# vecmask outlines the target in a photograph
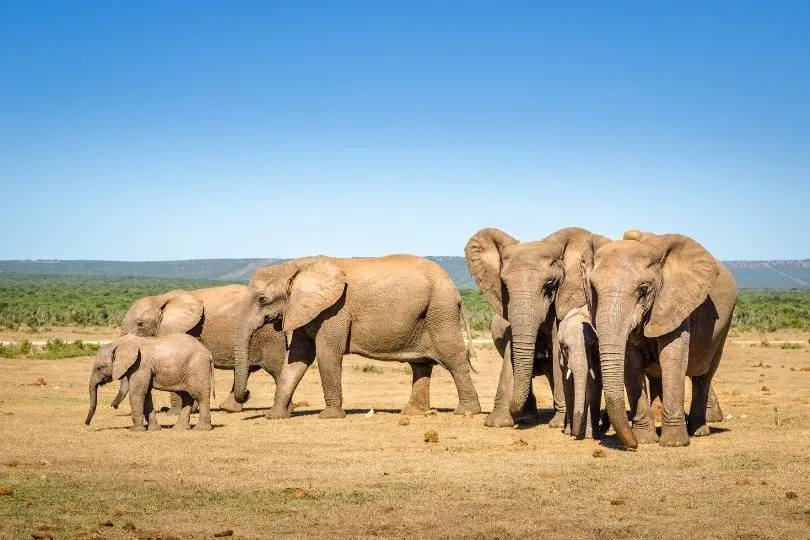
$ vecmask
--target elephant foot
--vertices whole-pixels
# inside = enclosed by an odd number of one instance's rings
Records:
[[[722,410],[719,405],[715,407],[711,407],[707,408],[706,413],[706,422],[716,423],[723,421],[724,417]]]
[[[573,434],[572,431],[571,427],[570,425],[566,423],[566,424],[562,431],[564,435],[568,435],[569,436]]]
[[[454,415],[462,415],[466,413],[477,414],[481,413],[480,405],[477,401],[473,403],[460,403],[454,410]]]
[[[134,424],[131,428],[132,431],[137,432],[142,432],[146,431],[146,427],[142,424]]]
[[[208,431],[212,430],[212,426],[210,422],[207,423],[199,422],[194,426],[193,430],[198,431]]]
[[[636,438],[638,444],[651,444],[659,442],[659,437],[654,427],[647,427],[635,426],[631,429]]]
[[[242,412],[243,408],[243,404],[237,403],[231,393],[223,402],[219,404],[219,409],[223,411],[231,413],[235,413]]]
[[[291,409],[288,407],[278,407],[275,405],[264,414],[267,419],[285,419],[291,417]]]
[[[321,419],[338,419],[345,418],[346,414],[342,407],[331,407],[331,406],[324,409],[318,416]]]
[[[156,422],[154,423],[150,423],[148,426],[148,431],[159,431],[161,428],[160,424]]]
[[[548,423],[549,428],[554,428],[561,429],[565,427],[565,423],[566,411],[556,411],[554,417],[550,420],[549,425]]]
[[[512,427],[516,424],[513,419],[509,413],[504,411],[493,410],[487,417],[485,421],[485,426],[490,427]]]
[[[690,425],[688,431],[692,436],[697,437],[706,436],[710,434],[710,429],[705,423],[695,428]]]
[[[401,410],[401,414],[406,415],[422,415],[430,409],[430,405],[422,406],[408,402]]]
[[[677,447],[690,445],[690,439],[685,424],[682,424],[677,426],[662,426],[661,435],[658,442],[660,446]]]
[[[173,429],[177,431],[183,431],[188,430],[190,426],[189,425],[188,423],[183,423],[179,422],[174,425]]]

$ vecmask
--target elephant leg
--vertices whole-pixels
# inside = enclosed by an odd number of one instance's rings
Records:
[[[291,403],[294,392],[307,369],[315,359],[316,348],[314,341],[304,333],[303,329],[298,329],[294,331],[287,355],[287,359],[282,368],[277,381],[273,406],[269,409],[265,415],[268,419],[290,418],[291,414]]]
[[[144,423],[145,402],[146,386],[135,384],[135,381],[131,380],[129,397],[130,395],[130,403],[132,420],[133,424],[132,429],[134,431],[145,431],[146,429]]]
[[[589,379],[586,388],[586,402],[585,407],[587,419],[585,438],[601,439],[602,434],[600,428],[601,412],[601,404],[602,386],[600,380],[596,380],[589,375]]]
[[[180,395],[174,392],[170,392],[170,407],[169,414],[174,415],[179,415],[182,407],[182,401]]]
[[[144,413],[147,419],[149,431],[156,431],[161,429],[160,425],[157,421],[153,403],[151,387],[147,392],[144,402]]]
[[[514,426],[514,420],[509,411],[509,405],[511,401],[514,383],[514,374],[511,356],[511,336],[508,335],[504,337],[504,350],[502,366],[495,397],[493,409],[488,415],[485,421],[485,425],[489,427],[510,427]]]
[[[684,446],[689,445],[690,441],[685,420],[684,407],[685,379],[689,353],[690,327],[689,318],[680,327],[671,334],[659,339],[659,357],[662,374],[663,395],[662,400],[662,428],[659,444],[663,446]],[[705,400],[702,408],[705,415]]]
[[[200,388],[195,391],[194,397],[199,405],[199,417],[197,423],[193,429],[195,430],[208,431],[212,429],[210,406],[210,389]]]
[[[625,386],[628,398],[632,420],[632,429],[639,444],[655,443],[659,440],[654,423],[646,381],[645,373],[643,369],[643,357],[639,347],[628,346],[625,355]]]
[[[402,408],[401,413],[405,415],[418,415],[430,410],[430,383],[432,372],[434,365],[430,359],[426,359],[422,362],[409,362],[412,370],[412,386],[410,399],[406,405]]]
[[[530,381],[529,386],[529,391],[526,402],[521,412],[521,414],[518,420],[519,423],[531,423],[536,421],[537,413],[538,412],[536,396],[533,390],[533,381]]]
[[[551,339],[552,349],[552,360],[551,364],[552,374],[552,382],[553,404],[555,413],[549,424],[549,428],[554,428],[565,429],[566,410],[564,380],[561,366],[558,360],[560,357],[560,346],[557,337],[557,326],[555,322],[552,328],[552,335]]]
[[[175,430],[183,431],[189,429],[190,425],[190,419],[191,411],[194,400],[192,396],[186,392],[178,392],[182,402],[180,411],[177,422],[174,427]]]
[[[718,398],[713,388],[713,385],[710,385],[706,415],[706,421],[710,423],[720,422],[724,420],[724,415],[720,406]]]
[[[319,414],[319,419],[336,419],[345,418],[346,414],[343,409],[342,384],[342,376],[343,352],[338,348],[324,343],[323,346],[316,345],[318,352],[318,368],[321,379],[326,407]]]
[[[722,420],[722,414],[717,397],[712,388],[711,382],[719,364],[720,359],[722,355],[725,339],[724,337],[714,354],[709,371],[704,376],[691,377],[692,385],[692,397],[689,414],[688,423],[688,433],[693,436],[704,436],[710,434],[710,430],[706,423],[708,420],[709,409]]]

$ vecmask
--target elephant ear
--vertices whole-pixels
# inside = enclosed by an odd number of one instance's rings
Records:
[[[660,287],[655,297],[649,319],[644,329],[644,335],[651,338],[658,337],[673,331],[708,298],[709,292],[719,273],[718,262],[702,245],[688,237],[679,234],[655,235],[644,232],[640,241],[651,245],[661,253],[660,263],[662,267]]]
[[[582,270],[583,260],[592,267],[594,250],[610,240],[605,237],[594,234],[584,229],[572,227],[559,230],[542,241],[559,244],[561,251],[561,260],[564,271],[564,280],[559,284],[555,298],[555,308],[558,318],[562,318],[572,310],[579,308],[588,303],[582,277]]]
[[[283,331],[288,332],[304,326],[326,309],[335,304],[342,295],[346,285],[346,275],[334,262],[324,258],[315,258],[313,262],[299,268],[289,280],[287,307],[283,317]]]
[[[502,264],[501,252],[505,247],[519,243],[516,239],[496,228],[485,228],[473,235],[465,246],[465,256],[468,267],[471,273],[490,306],[496,314],[503,316],[502,283],[500,277],[500,272]]]
[[[157,336],[162,336],[180,333],[187,333],[199,323],[203,314],[203,302],[185,290],[174,290],[156,297],[156,302],[161,306],[162,316]]]
[[[140,351],[138,345],[132,340],[126,339],[120,341],[113,350],[112,355],[112,376],[115,381],[125,376],[128,371],[133,367],[140,357]]]

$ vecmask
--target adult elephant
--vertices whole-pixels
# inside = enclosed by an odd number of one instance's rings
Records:
[[[270,418],[289,417],[288,405],[296,388],[307,368],[317,356],[326,407],[320,414],[321,418],[344,418],[341,380],[343,355],[353,353],[375,359],[409,362],[413,371],[412,396],[402,412],[406,414],[419,413],[429,409],[429,384],[433,365],[437,363],[450,371],[458,390],[459,402],[456,412],[480,413],[478,397],[470,376],[471,346],[465,346],[462,329],[466,322],[459,293],[447,273],[436,263],[411,255],[392,255],[386,257],[363,259],[344,259],[321,256],[296,259],[283,264],[258,269],[253,274],[241,313],[235,348],[236,366],[234,396],[240,404],[248,398],[246,385],[250,336],[266,325],[281,321],[284,330],[292,332],[287,362],[283,366],[276,389],[275,403],[266,416]]]
[[[183,333],[196,337],[212,354],[215,368],[233,370],[235,365],[234,353],[235,337],[239,324],[240,311],[248,292],[248,286],[234,284],[188,291],[175,290],[159,295],[145,297],[136,301],[125,314],[120,333],[147,337]],[[287,344],[285,334],[268,324],[250,335],[247,349],[248,373],[263,369],[277,381],[285,358]],[[232,412],[242,411],[242,404],[235,401],[232,393],[219,405],[220,409]],[[123,396],[119,393],[118,403]]]
[[[559,351],[556,335],[558,321],[571,310],[584,305],[586,300],[580,266],[581,259],[592,257],[594,248],[610,240],[580,228],[564,228],[539,241],[521,242],[495,227],[479,230],[465,246],[465,255],[469,269],[494,313],[509,322],[508,331],[502,339],[509,342],[504,348],[504,358],[493,409],[484,423],[492,427],[511,427],[521,413],[529,395],[533,375],[547,368],[536,364],[536,359],[546,359],[552,372],[550,383],[554,398],[555,415],[550,423],[550,427],[564,427],[566,411],[561,369],[558,361]],[[549,358],[547,352],[549,347],[553,351]]]
[[[706,423],[712,378],[718,366],[736,302],[737,291],[735,281],[728,269],[693,239],[677,234],[658,235],[629,230],[622,240],[611,242],[597,249],[591,266],[583,260],[590,308],[598,336],[606,408],[613,426],[626,448],[636,448],[639,441],[652,442],[657,438],[643,381],[645,365],[660,364],[662,400],[662,425],[659,443],[664,446],[684,446],[690,443],[690,435],[699,436],[710,434]],[[692,398],[687,427],[684,415],[685,375],[692,380]],[[625,384],[638,424],[631,428],[625,412],[624,390]]]

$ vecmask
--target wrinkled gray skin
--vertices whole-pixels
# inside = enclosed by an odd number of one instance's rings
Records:
[[[158,430],[161,426],[157,423],[152,398],[152,389],[174,392],[181,396],[182,408],[175,429],[182,430],[188,429],[192,403],[195,399],[199,404],[200,415],[195,430],[211,430],[210,403],[211,383],[213,367],[211,353],[193,337],[183,334],[176,334],[160,337],[140,337],[127,334],[102,347],[97,356],[91,372],[89,387],[90,406],[85,423],[89,425],[96,410],[98,387],[114,380],[122,380],[119,395],[129,393],[133,425],[132,430],[145,431],[144,421],[146,417],[149,430]]]
[[[159,295],[141,298],[132,305],[126,314],[121,329],[121,335],[129,333],[140,336],[161,336],[176,333],[185,333],[196,337],[212,353],[215,369],[234,370],[234,348],[240,313],[248,288],[244,285],[226,285],[189,291],[175,290]],[[287,343],[284,333],[275,329],[269,324],[257,329],[251,336],[248,350],[249,374],[263,368],[276,382],[285,360]],[[219,405],[219,409],[231,412],[242,411],[242,404],[235,402],[232,393]],[[180,406],[172,396],[173,409]],[[125,394],[119,393],[116,404]]]
[[[430,409],[429,383],[433,365],[438,364],[449,370],[458,390],[459,404],[455,412],[480,412],[478,397],[470,377],[470,346],[465,346],[462,328],[466,323],[459,294],[448,274],[437,263],[409,255],[392,255],[386,257],[363,259],[342,259],[327,257],[308,257],[256,270],[251,278],[248,294],[240,316],[241,325],[237,334],[235,352],[236,363],[234,397],[239,402],[246,401],[247,347],[249,338],[257,329],[281,320],[284,330],[292,332],[288,358],[282,369],[276,389],[275,403],[265,416],[269,418],[288,418],[291,398],[307,368],[317,356],[326,407],[320,414],[321,418],[344,418],[341,377],[343,355],[352,353],[375,359],[409,362],[413,371],[412,397],[403,409],[403,414],[418,414]]]
[[[498,229],[489,228],[478,231],[465,246],[465,255],[470,271],[495,314],[508,321],[510,342],[506,349],[493,410],[484,423],[492,427],[511,427],[522,413],[531,389],[532,377],[545,369],[538,369],[537,359],[547,357],[547,347],[551,344],[551,358],[560,358],[556,336],[558,318],[585,303],[585,294],[579,261],[584,257],[590,260],[595,247],[609,240],[580,228],[564,228],[539,241],[520,242]],[[550,380],[554,399],[555,415],[548,426],[564,429],[566,411],[561,369],[558,361],[549,361],[552,376]]]
[[[559,322],[558,335],[560,350],[560,361],[563,373],[567,415],[566,422],[571,427],[570,434],[577,438],[601,438],[600,420],[602,415],[601,406],[602,387],[598,351],[598,340],[590,320],[587,306],[572,310]]]
[[[623,239],[605,244],[596,251],[592,266],[583,261],[589,305],[598,336],[605,401],[611,423],[626,447],[635,449],[640,442],[657,442],[664,446],[684,446],[690,443],[690,437],[710,434],[706,421],[723,419],[719,404],[710,402],[712,378],[718,367],[736,303],[737,288],[731,273],[694,240],[678,234],[658,235],[629,230]],[[645,364],[649,370],[651,363],[660,365],[663,416],[660,439],[656,433],[644,379]],[[692,380],[692,399],[687,426],[683,408],[685,375]],[[624,398],[625,386],[631,406],[632,428],[626,416]]]

